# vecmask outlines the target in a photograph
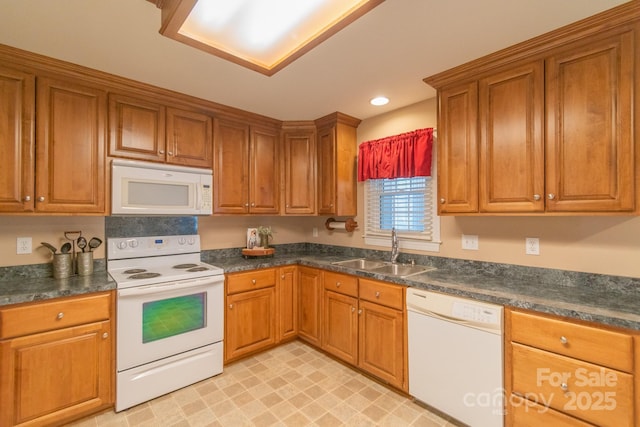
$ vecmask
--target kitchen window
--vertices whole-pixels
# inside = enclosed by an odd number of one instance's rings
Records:
[[[415,177],[411,178],[379,179],[370,179],[365,182],[365,244],[384,246],[390,245],[391,228],[395,228],[400,238],[400,247],[404,248],[438,252],[440,235],[439,224],[435,202],[435,179],[431,177]]]
[[[365,244],[389,247],[392,227],[398,232],[400,248],[439,252],[440,238],[440,230],[435,198],[436,184],[435,162],[432,163],[433,129],[427,128],[364,143],[359,146],[358,171],[358,181],[364,181],[365,195]]]

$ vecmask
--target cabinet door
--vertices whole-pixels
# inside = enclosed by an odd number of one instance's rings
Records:
[[[358,317],[357,312],[358,300],[356,298],[330,291],[324,291],[324,314],[322,320],[324,328],[322,336],[322,349],[353,365],[357,365],[358,357]]]
[[[298,332],[298,298],[297,275],[297,266],[288,266],[282,267],[278,270],[279,276],[277,284],[277,292],[279,300],[279,337],[278,341],[295,338]]]
[[[6,426],[27,423],[31,425],[63,425],[67,421],[112,406],[112,379],[115,366],[112,362],[111,355],[112,343],[110,321],[104,321],[85,325],[0,341],[0,399],[2,406],[0,413],[0,425]]]
[[[473,213],[478,211],[478,144],[477,139],[478,101],[477,82],[473,82],[442,90],[439,94],[439,127],[438,150],[438,183],[439,213]]]
[[[34,205],[34,115],[35,91],[35,79],[33,75],[8,68],[0,67],[0,212],[26,212],[33,211]]]
[[[318,178],[317,182],[318,196],[318,214],[335,214],[336,208],[336,151],[335,126],[330,127],[318,130],[317,164],[318,170]]]
[[[250,161],[249,196],[250,205],[249,210],[251,213],[262,214],[279,214],[279,209],[280,188],[279,185],[279,138],[278,131],[274,129],[255,128],[251,128]]]
[[[229,214],[248,213],[248,167],[249,145],[249,125],[218,119],[214,119],[214,165],[213,169],[214,179],[214,197],[213,213]]]
[[[203,113],[172,108],[167,108],[167,118],[166,159],[167,163],[179,165],[196,167],[211,168],[213,163],[212,152],[213,152],[212,141],[212,118]]]
[[[227,296],[227,305],[225,327],[225,362],[230,361],[275,344],[276,340],[276,310],[275,287],[261,289]]]
[[[408,390],[406,371],[405,330],[404,315],[402,311],[360,300],[359,329],[359,367],[394,386],[404,390]]]
[[[109,146],[109,155],[113,156],[152,161],[165,162],[165,107],[159,103],[118,94],[109,94],[109,127],[110,131]]]
[[[635,52],[633,31],[620,34],[584,45],[574,44],[564,51],[549,58],[546,64],[546,124],[546,174],[547,210],[554,212],[617,212],[632,211],[635,206],[635,190],[633,118],[634,111],[633,100],[636,84],[634,75],[634,62]]]
[[[285,205],[284,214],[311,214],[315,213],[315,161],[316,157],[315,148],[315,134],[309,131],[305,131],[300,133],[286,133],[284,137],[285,155]]]
[[[544,212],[544,155],[543,132],[544,108],[544,70],[542,60],[493,74],[479,81],[480,152],[479,167],[479,212]]]
[[[321,343],[321,296],[322,288],[321,271],[315,269],[304,267],[300,267],[298,273],[298,300],[299,302],[298,333],[301,338],[310,343],[319,347]]]
[[[39,77],[37,84],[37,108],[36,181],[36,210],[42,212],[93,213],[105,213],[105,140],[106,96],[104,91],[74,82]]]

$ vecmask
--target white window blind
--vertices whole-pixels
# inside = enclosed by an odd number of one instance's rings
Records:
[[[439,251],[439,223],[436,213],[434,200],[435,182],[431,177],[406,178],[367,180],[365,184],[365,239],[368,244],[386,245],[393,226],[401,238],[401,247]],[[435,242],[434,246],[426,247],[419,242]],[[409,244],[413,240],[417,244]]]

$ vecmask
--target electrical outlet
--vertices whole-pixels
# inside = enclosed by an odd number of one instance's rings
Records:
[[[313,237],[318,237],[318,229],[317,227],[313,227],[312,232]]]
[[[463,234],[462,237],[462,249],[471,250],[478,250],[479,248],[479,240],[477,235],[467,235]]]
[[[17,248],[16,253],[19,254],[31,254],[32,252],[32,238],[30,237],[17,237]]]
[[[540,255],[539,238],[526,238],[525,241],[525,253],[528,255]]]

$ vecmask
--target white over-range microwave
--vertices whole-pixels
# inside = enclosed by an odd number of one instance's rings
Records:
[[[113,215],[210,215],[212,211],[212,174],[211,170],[146,162],[115,159],[112,162],[112,207],[111,211]]]

